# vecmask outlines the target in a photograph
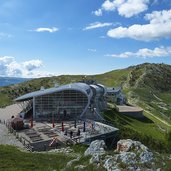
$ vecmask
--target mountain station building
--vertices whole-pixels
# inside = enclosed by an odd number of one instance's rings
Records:
[[[75,119],[87,119],[102,120],[101,112],[107,108],[107,102],[108,100],[119,103],[124,103],[124,97],[121,91],[121,87],[116,89],[107,87],[101,84],[90,84],[83,82],[76,82],[78,83],[73,83],[65,85],[60,85],[62,86],[55,85],[53,88],[45,89],[43,87],[38,91],[32,92],[21,96],[15,99],[16,102],[19,102],[23,110],[21,114],[25,116],[31,114],[34,120],[50,120],[53,118],[55,121]]]

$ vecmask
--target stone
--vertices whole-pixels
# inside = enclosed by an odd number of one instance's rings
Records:
[[[78,165],[73,168],[80,170],[78,169],[83,169],[87,166],[82,165]]]
[[[139,158],[140,156],[140,163],[145,163],[150,161],[153,160],[153,153],[148,151],[144,151],[140,154]]]
[[[137,171],[141,171],[140,167],[139,167],[135,170]]]
[[[135,171],[135,168],[131,166],[130,166],[126,168],[130,171]]]
[[[71,165],[75,162],[80,160],[80,159],[79,155],[77,158],[72,160],[67,163],[67,167],[71,167]]]
[[[126,139],[128,140],[119,140],[117,143],[117,147],[116,151],[121,152],[126,152],[130,150],[130,149],[133,145],[133,141],[130,139]]]
[[[116,171],[116,169],[120,169],[117,167],[117,164],[116,159],[112,158],[114,157],[109,157],[105,162],[103,166],[107,171],[111,171],[115,170]],[[119,171],[121,170],[117,170]]]
[[[132,164],[136,163],[136,154],[132,152],[124,152],[115,156],[117,156],[117,161],[119,162],[120,161],[126,164]]]
[[[151,167],[154,160],[154,154],[144,145],[140,142],[139,141],[135,141],[128,139],[125,140],[122,140],[118,141],[116,151],[120,153],[119,154],[115,154],[112,156],[105,156],[104,164],[103,167],[109,171],[118,170],[116,169],[122,170],[123,169],[121,165],[121,164],[129,171],[133,171],[137,170],[138,171],[142,170],[145,165],[142,164],[147,163],[151,165]],[[151,169],[148,171],[152,171]]]
[[[140,142],[138,141],[134,141],[130,139],[122,139],[124,140],[119,140],[117,143],[117,149],[115,151],[122,153],[122,152],[126,152],[133,151],[133,150],[139,152],[145,151],[149,151],[149,149],[144,145]]]
[[[97,155],[101,155],[105,154],[105,152],[104,148],[106,147],[105,144],[104,140],[94,140],[96,141],[92,141],[90,145],[87,149],[84,154],[85,156],[99,154]]]
[[[50,152],[61,153],[68,154],[73,152],[73,150],[69,147],[64,148],[54,149],[53,149],[48,152],[52,153]]]
[[[96,154],[92,156],[89,163],[92,164],[93,163],[97,163],[97,165],[100,161],[100,156],[97,154]]]

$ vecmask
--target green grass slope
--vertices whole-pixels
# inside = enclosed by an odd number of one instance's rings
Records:
[[[31,152],[22,151],[13,146],[5,145],[0,145],[0,171],[62,171],[60,170],[67,171],[77,171],[81,170],[74,167],[80,165],[81,165],[85,166],[84,170],[91,171],[96,170],[98,165],[94,164],[89,164],[90,156],[84,156],[83,154],[87,147],[86,147],[82,145],[75,145],[74,147],[70,147],[73,149],[73,152],[67,154],[51,152],[52,153],[44,152],[35,152],[31,153]],[[80,160],[73,162],[73,164],[72,165],[67,167],[67,163],[72,160],[78,158],[76,157],[80,156]],[[100,171],[105,170],[100,166],[98,169]]]
[[[133,118],[123,115],[119,114],[114,108],[112,108],[103,112],[103,114],[104,118],[118,128],[119,128],[120,132],[119,135],[119,139],[130,139],[137,140],[148,146],[151,149],[156,150],[160,152],[167,152],[171,151],[171,148],[169,142],[171,137],[167,138],[168,135],[167,132],[163,131],[154,121],[148,118],[144,118],[140,119]]]
[[[158,91],[164,92],[171,91],[171,67],[170,65],[162,64],[152,64],[147,63],[139,65],[133,67],[129,75],[128,76],[127,86],[133,88],[149,88],[153,90]]]

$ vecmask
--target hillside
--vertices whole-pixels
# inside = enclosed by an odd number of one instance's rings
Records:
[[[13,85],[11,84],[16,84],[27,81],[27,80],[31,80],[30,79],[24,78],[10,77],[0,77],[0,87],[4,86]]]
[[[162,64],[151,64],[145,63],[147,64],[138,65],[134,67],[133,68],[129,74],[128,77],[127,83],[126,85],[131,88],[151,88],[152,90],[156,90],[162,92],[167,92],[171,91],[171,67],[170,65]]]
[[[53,87],[55,83],[61,84],[65,84],[75,82],[82,80],[85,78],[85,75],[61,75],[61,76],[54,77],[56,76],[51,77],[47,77],[30,80],[23,83],[18,84],[4,87],[0,87],[0,106],[4,106],[9,104],[13,102],[13,99],[23,94],[27,93],[40,89],[41,86],[44,86],[46,88]],[[127,79],[127,76],[131,70],[128,68],[129,69],[117,70],[113,71],[98,75],[90,75],[86,76],[86,79],[92,79],[97,81],[97,83],[100,83],[109,86],[118,86]]]
[[[131,104],[141,105],[139,106],[143,107],[143,109],[149,113],[151,113],[158,117],[163,119],[170,123],[171,123],[171,67],[170,65],[162,64],[141,64],[143,65],[138,65],[134,67],[133,68],[129,74],[127,78],[127,80],[124,84],[124,89],[126,90],[128,99]]]
[[[46,88],[53,87],[55,83],[61,84],[65,84],[79,81],[85,79],[89,80],[90,79],[96,80],[97,83],[103,84],[107,86],[118,86],[122,85],[124,91],[127,95],[128,101],[132,104],[139,105],[149,112],[150,112],[161,118],[170,122],[171,118],[171,66],[164,64],[153,64],[145,63],[140,65],[130,67],[125,69],[115,70],[103,74],[95,75],[89,75],[85,77],[84,75],[63,75],[55,77],[51,77],[41,78],[30,80],[22,83],[4,87],[0,87],[0,106],[3,106],[13,102],[12,100],[17,97],[23,94],[37,90],[42,86]]]

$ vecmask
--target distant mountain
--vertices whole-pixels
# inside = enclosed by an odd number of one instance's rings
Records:
[[[22,78],[12,77],[0,77],[0,86],[3,87],[1,86],[6,86],[19,83],[24,82],[31,79],[26,78]]]

